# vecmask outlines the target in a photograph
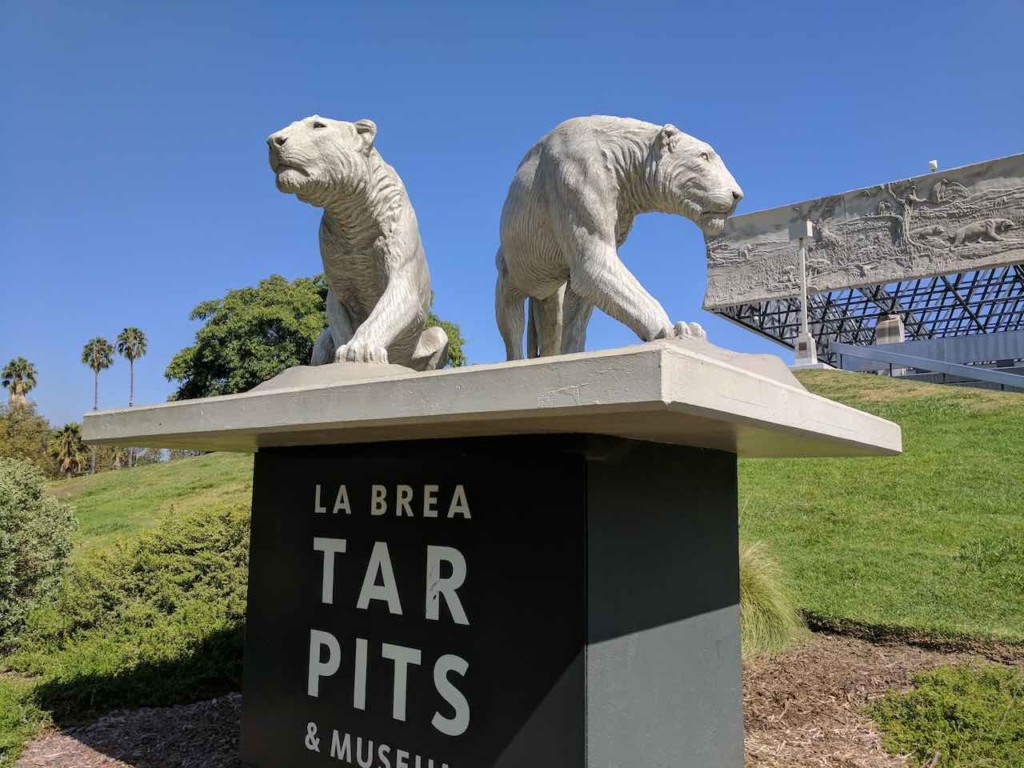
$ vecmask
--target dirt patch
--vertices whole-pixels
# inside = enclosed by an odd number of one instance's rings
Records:
[[[744,666],[744,708],[747,768],[895,768],[909,765],[904,759],[886,754],[874,724],[861,713],[866,704],[890,690],[908,690],[911,674],[943,664],[963,663],[980,657],[969,651],[939,651],[903,644],[876,644],[863,639],[825,634],[814,634],[784,654],[749,662]],[[241,768],[237,755],[241,697],[237,694],[210,701],[164,709],[143,709],[110,714],[90,725],[47,734],[30,744],[15,768]],[[1014,653],[1003,659],[1021,664],[1022,658]]]

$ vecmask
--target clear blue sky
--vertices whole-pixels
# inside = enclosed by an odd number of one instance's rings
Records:
[[[603,113],[671,123],[714,144],[746,191],[741,213],[924,172],[933,157],[947,167],[1024,151],[1024,6],[1019,1],[862,3],[728,2],[693,3],[413,2],[71,2],[0,0],[0,363],[21,354],[38,365],[40,384],[32,396],[55,424],[78,419],[91,405],[91,372],[78,361],[84,341],[135,324],[150,335],[150,352],[137,366],[137,403],[163,401],[171,390],[162,373],[172,354],[192,341],[196,326],[187,319],[193,305],[276,272],[293,278],[320,271],[316,234],[319,212],[275,191],[263,138],[270,132],[312,112],[349,121],[369,116],[379,124],[378,148],[405,180],[419,217],[440,315],[462,324],[472,362],[498,361],[504,357],[491,312],[499,211],[511,177],[527,147],[568,116]],[[701,320],[716,343],[747,351],[780,350],[702,311],[706,256],[698,228],[684,219],[653,214],[640,218],[622,255],[675,319]],[[129,372],[123,359],[101,376],[101,408],[126,404]],[[633,343],[635,336],[605,317],[595,317],[589,341],[591,349]]]

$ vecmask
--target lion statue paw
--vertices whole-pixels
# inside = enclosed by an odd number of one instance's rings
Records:
[[[353,341],[338,348],[335,355],[335,362],[342,362],[379,363],[388,364],[388,353],[386,348],[365,343]]]
[[[707,341],[707,333],[699,323],[693,322],[689,323],[681,321],[676,323],[673,328],[674,338],[702,340],[700,341]]]

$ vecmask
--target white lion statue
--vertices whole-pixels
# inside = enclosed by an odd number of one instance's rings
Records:
[[[509,359],[523,358],[524,302],[530,298],[529,356],[576,352],[584,349],[587,325],[594,306],[628,326],[644,341],[682,336],[707,338],[698,323],[672,323],[666,313],[621,261],[616,250],[625,240],[637,214],[652,211],[680,214],[694,221],[708,236],[720,234],[743,192],[712,147],[670,125],[662,126],[627,118],[592,116],[571,119],[559,125],[530,149],[515,174],[502,212],[499,250],[497,254],[496,316]]]
[[[418,370],[437,369],[447,362],[448,338],[440,327],[425,328],[432,297],[430,277],[414,211],[400,176],[383,159],[375,147],[376,125],[371,121],[344,122],[312,115],[268,136],[271,163],[278,189],[324,210],[320,228],[320,250],[329,291],[327,297],[327,327],[314,345],[311,363],[356,362],[394,363]]]

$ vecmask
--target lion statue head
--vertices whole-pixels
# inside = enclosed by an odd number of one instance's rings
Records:
[[[721,159],[710,145],[681,131],[671,124],[666,124],[658,132],[647,162],[647,178],[658,209],[668,213],[680,214],[697,224],[707,236],[716,236],[723,231],[726,218],[733,213],[744,193]]]
[[[276,176],[277,187],[282,192],[295,195],[301,200],[321,207],[340,193],[355,191],[367,179],[369,172],[368,159],[373,152],[376,129],[374,121],[365,119],[352,123],[314,115],[295,122],[267,137],[270,165]]]

